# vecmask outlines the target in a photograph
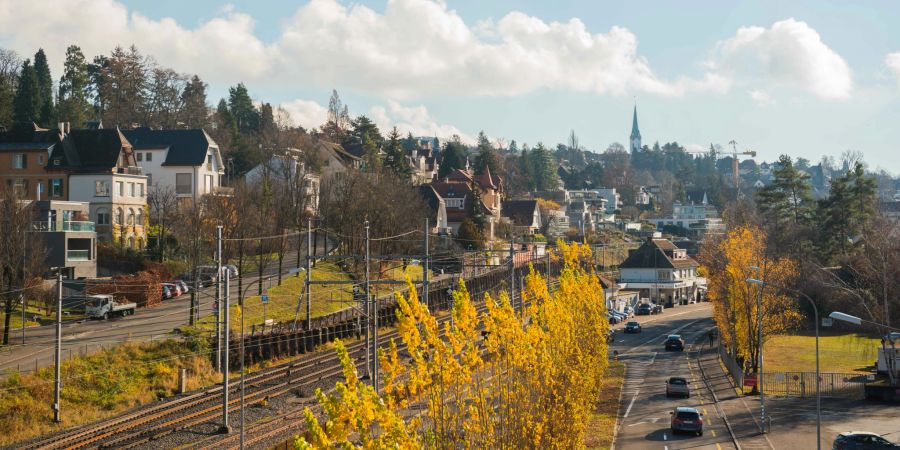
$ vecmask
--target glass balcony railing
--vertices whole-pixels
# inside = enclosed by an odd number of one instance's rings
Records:
[[[67,250],[66,257],[68,261],[90,261],[90,250]]]
[[[34,221],[32,224],[32,230],[42,232],[95,232],[95,223],[88,221]]]

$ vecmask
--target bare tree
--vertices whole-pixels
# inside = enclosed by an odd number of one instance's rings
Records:
[[[147,201],[150,208],[151,225],[155,225],[159,227],[157,235],[157,249],[159,253],[159,262],[163,262],[165,255],[165,244],[167,228],[171,217],[177,207],[177,197],[174,190],[171,186],[162,186],[158,183],[149,189]]]
[[[40,284],[40,274],[44,265],[42,246],[39,234],[30,231],[33,214],[31,204],[20,201],[15,192],[4,185],[0,185],[0,231],[0,267],[0,298],[4,303],[3,345],[9,344],[10,322],[15,305],[21,303],[29,290]]]

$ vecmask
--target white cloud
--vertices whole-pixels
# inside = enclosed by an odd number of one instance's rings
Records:
[[[299,99],[286,102],[280,105],[290,116],[291,121],[296,125],[300,125],[307,129],[318,128],[327,121],[327,108],[314,101]]]
[[[762,106],[769,106],[775,103],[774,98],[768,93],[764,91],[760,90],[752,90],[748,92],[748,93],[753,100],[757,105]]]
[[[395,125],[403,136],[409,132],[416,136],[436,136],[440,138],[447,138],[457,134],[464,142],[474,142],[474,137],[463,132],[453,125],[439,123],[429,112],[425,106],[405,106],[394,100],[388,100],[387,106],[375,106],[370,109],[369,116],[378,126],[385,135]]]
[[[887,55],[885,59],[885,63],[890,72],[897,78],[898,85],[900,85],[900,52],[895,52]]]
[[[707,64],[714,72],[744,85],[768,87],[786,87],[805,90],[820,98],[834,100],[850,98],[853,88],[852,73],[846,61],[823,42],[818,32],[806,23],[792,18],[774,23],[771,28],[753,27],[740,28],[734,36],[717,44],[713,57]]]

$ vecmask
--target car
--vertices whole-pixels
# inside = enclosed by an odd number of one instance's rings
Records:
[[[652,306],[653,310],[653,314],[659,314],[663,312],[665,307],[663,305],[659,304],[653,304]]]
[[[686,398],[690,398],[690,393],[689,386],[690,382],[684,377],[670,377],[666,382],[666,397],[677,396],[682,396]]]
[[[616,324],[620,322],[620,318],[614,314],[608,313],[608,319],[610,324]]]
[[[621,312],[614,310],[610,310],[609,312],[614,315],[618,317],[620,321],[623,321],[627,319],[628,317],[627,315]]]
[[[183,293],[181,289],[177,284],[169,282],[165,282],[161,284],[171,290],[171,294],[172,294],[170,298],[174,298],[179,296]]]
[[[674,411],[670,412],[671,416],[671,430],[674,435],[680,432],[688,432],[695,433],[699,436],[703,436],[703,421],[702,416],[696,408],[690,407],[677,407]]]
[[[877,434],[862,431],[841,432],[835,439],[832,448],[834,450],[853,450],[862,449],[869,450],[896,449],[900,448],[900,444],[894,444]]]
[[[631,321],[627,322],[624,328],[624,332],[627,333],[641,333],[642,331],[642,327],[640,323],[636,321]]]
[[[628,317],[632,317],[635,315],[635,311],[633,307],[631,306],[625,306],[624,311],[624,312]]]
[[[239,276],[239,272],[238,268],[234,265],[230,264],[225,264],[227,265],[223,265],[223,269],[227,270],[227,271],[229,278],[236,278]]]
[[[174,297],[174,291],[171,285],[162,284],[161,287],[161,292],[162,300],[166,300],[170,299]]]
[[[679,335],[669,335],[666,339],[664,345],[666,351],[673,350],[684,351],[684,339]]]
[[[653,314],[653,307],[649,304],[645,303],[638,306],[636,312],[637,315],[649,315]]]
[[[615,341],[615,331],[611,329],[610,329],[607,334],[607,343],[610,343]]]
[[[185,281],[181,280],[171,280],[173,281],[169,281],[163,282],[167,284],[172,284],[179,288],[180,294],[185,294],[189,292],[190,292],[189,286],[188,285]]]

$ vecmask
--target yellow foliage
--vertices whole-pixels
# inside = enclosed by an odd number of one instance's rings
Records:
[[[480,316],[463,282],[453,294],[452,320],[441,325],[420,301],[411,285],[408,298],[398,294],[398,332],[410,358],[401,358],[396,341],[378,352],[383,374],[382,392],[379,397],[370,386],[361,386],[343,345],[336,346],[344,368],[346,382],[337,384],[335,395],[318,395],[325,412],[324,426],[307,411],[308,434],[296,438],[296,448],[498,448],[581,448],[589,413],[600,392],[607,363],[607,322],[604,295],[597,276],[590,270],[591,251],[586,245],[560,245],[565,264],[557,290],[550,294],[544,279],[532,269],[524,283],[525,312],[516,311],[504,291],[497,300],[486,294],[484,302],[487,311]],[[422,416],[403,419],[402,413],[412,405],[426,406]]]
[[[784,333],[798,324],[801,317],[794,300],[778,287],[789,285],[797,273],[797,264],[789,258],[772,258],[766,250],[764,230],[751,226],[743,226],[729,231],[725,239],[720,242],[715,250],[717,270],[705,269],[702,273],[709,277],[709,295],[714,307],[713,315],[725,344],[735,348],[739,359],[744,360],[744,367],[755,372],[758,362],[759,346],[758,331],[759,327],[758,312],[762,314],[763,343],[768,336]],[[749,277],[769,283],[764,287],[746,282]],[[761,291],[763,295],[760,303],[759,295]]]

